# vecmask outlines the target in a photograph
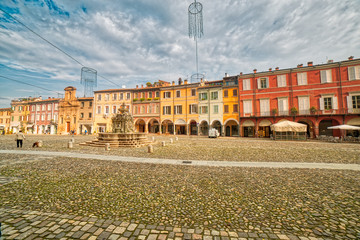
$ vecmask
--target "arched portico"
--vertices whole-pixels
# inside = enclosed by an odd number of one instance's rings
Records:
[[[174,125],[172,121],[168,119],[164,120],[163,120],[161,124],[161,132],[164,134],[174,134]]]
[[[211,129],[212,128],[218,129],[217,130],[221,136],[223,135],[222,132],[222,126],[220,121],[218,120],[214,120],[211,125]]]
[[[187,124],[186,123],[183,119],[177,119],[175,122],[175,133],[179,135],[185,135],[187,134],[186,127]]]
[[[241,125],[242,129],[243,137],[253,137],[255,132],[255,123],[251,120],[245,120]]]
[[[203,120],[200,124],[200,135],[205,136],[207,136],[209,133],[209,125],[207,121],[205,120]]]
[[[135,123],[135,130],[138,132],[145,132],[145,121],[142,119],[137,119]]]
[[[188,131],[190,135],[198,135],[198,125],[196,121],[194,120],[190,120],[189,123],[189,131]]]
[[[239,136],[239,124],[237,120],[233,119],[227,119],[224,124],[225,130],[225,136]]]
[[[149,133],[158,133],[160,130],[160,126],[159,121],[153,118],[149,120],[148,123],[148,129]]]

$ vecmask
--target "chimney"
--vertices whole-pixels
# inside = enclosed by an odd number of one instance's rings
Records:
[[[229,77],[228,73],[225,73],[225,77]]]
[[[298,68],[303,67],[303,64],[298,64],[297,66]]]
[[[176,85],[175,84],[175,81],[172,81],[172,86]]]
[[[275,70],[279,70],[279,67],[276,67]]]
[[[240,75],[243,75],[243,72],[240,72]]]
[[[51,99],[51,97],[48,97],[48,99]]]
[[[139,86],[137,84],[136,86],[137,90]]]
[[[272,68],[269,68],[270,73],[272,70]]]
[[[354,58],[354,56],[351,56],[347,59],[349,60],[353,60]]]
[[[333,63],[333,60],[328,60],[327,63]]]
[[[313,66],[313,62],[312,61],[307,63],[309,67],[312,66]]]
[[[188,80],[186,78],[184,81],[184,84],[188,84]]]
[[[141,84],[141,88],[143,88],[143,84]]]
[[[180,77],[178,80],[178,85],[182,85],[182,79]]]
[[[257,71],[257,69],[254,69],[253,72],[256,73]]]

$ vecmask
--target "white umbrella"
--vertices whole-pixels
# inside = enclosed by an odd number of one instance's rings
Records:
[[[333,129],[348,130],[360,130],[360,127],[358,127],[350,125],[338,125],[336,126],[332,126],[327,128],[329,129]]]

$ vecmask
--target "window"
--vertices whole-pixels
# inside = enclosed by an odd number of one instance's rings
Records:
[[[197,114],[198,112],[198,105],[196,104],[190,104],[189,107],[189,114]]]
[[[196,89],[191,89],[191,96],[196,96]]]
[[[39,121],[40,119],[40,114],[36,114],[36,120]],[[13,120],[12,119],[12,121],[13,121]]]
[[[233,89],[233,96],[236,97],[237,95],[237,89]]]
[[[156,105],[155,112],[155,113],[159,113],[159,105]]]
[[[105,101],[109,101],[110,95],[111,94],[105,94]]]
[[[31,107],[32,111],[35,111],[35,105],[32,105],[32,109]]]
[[[74,117],[74,119],[73,123],[76,124],[76,117]]]
[[[175,106],[174,107],[174,114],[182,114],[182,105],[177,105]]]
[[[243,82],[243,90],[250,90],[251,89],[250,84],[250,79],[244,79]]]
[[[151,113],[152,111],[152,106],[150,104],[147,109],[147,113]]]
[[[112,113],[116,114],[116,111],[117,109],[115,105],[113,105],[112,109]]]
[[[243,103],[243,108],[244,114],[252,114],[252,100],[244,100]]]
[[[170,115],[171,113],[171,106],[163,106],[163,115]]]
[[[360,78],[360,65],[358,66],[356,66],[348,67],[348,74],[349,80],[359,80]]]
[[[80,118],[84,118],[84,113],[80,113]]]
[[[50,121],[51,119],[51,114],[48,114],[47,117],[47,121]]]
[[[35,115],[33,113],[31,116],[31,121],[34,122],[35,120]]]
[[[280,87],[285,87],[286,85],[286,75],[278,75],[277,78],[277,86]]]
[[[300,114],[309,114],[310,106],[309,102],[309,98],[308,96],[304,96],[302,97],[298,97],[299,113]]]
[[[19,116],[18,121],[21,121],[22,120],[21,116]],[[43,115],[42,114],[42,116],[43,116]],[[43,119],[42,118],[42,120],[43,120]]]
[[[224,113],[229,113],[229,106],[228,105],[224,105]]]
[[[85,105],[85,103],[83,102],[81,102],[81,107],[84,107]]]
[[[224,97],[228,97],[228,90],[224,90]]]
[[[54,114],[54,120],[56,123],[58,119],[58,115],[56,114]]]
[[[178,99],[181,95],[181,92],[182,91],[178,90],[176,92],[176,96]]]
[[[320,103],[320,110],[334,110],[338,109],[338,104],[337,97],[333,96],[324,96],[319,99]]]
[[[158,91],[155,93],[155,97],[158,98],[160,97],[160,92]]]
[[[358,96],[351,96],[351,102],[350,107],[351,105],[352,109],[360,109],[360,95],[356,95]]]
[[[278,114],[281,115],[288,115],[288,98],[278,98]]]
[[[105,106],[105,114],[109,114],[110,110],[109,106]]]
[[[207,93],[199,93],[199,100],[207,100]]]
[[[141,111],[140,113],[145,113],[145,106],[141,106],[140,112]]]
[[[98,94],[98,98],[97,96],[98,101],[101,101],[101,94]]]
[[[89,107],[92,107],[92,102],[89,102]]]
[[[264,89],[269,88],[269,81],[268,77],[262,77],[264,78],[259,78],[257,79],[258,83],[258,89]]]
[[[92,113],[89,113],[89,118],[92,118]]]
[[[207,114],[208,112],[208,106],[201,106],[200,109],[200,114]]]
[[[55,106],[55,110],[58,110],[58,104],[56,102]],[[90,106],[91,106],[91,105],[90,104]]]
[[[218,98],[218,92],[211,92],[211,100],[217,100]]]
[[[328,83],[332,82],[332,74],[331,69],[327,70],[324,70],[320,71],[321,81],[321,83]]]
[[[124,93],[120,93],[119,98],[121,100],[123,100],[124,96]]]
[[[270,108],[269,99],[260,99],[260,115],[263,116],[269,116],[270,114]]]
[[[117,94],[115,93],[114,92],[112,100],[117,100]]]
[[[41,110],[44,111],[46,110],[46,105],[44,104],[41,106]],[[19,107],[19,108],[21,108]],[[20,110],[20,109],[19,110]]]
[[[298,85],[306,85],[307,83],[307,73],[305,72],[301,73],[297,73],[297,77]]]
[[[45,119],[45,114],[41,114],[41,121],[44,121]]]
[[[171,92],[164,92],[163,94],[164,98],[171,98]]]
[[[97,114],[101,114],[101,106],[97,106]]]
[[[236,113],[238,112],[238,106],[239,105],[235,104],[233,106],[233,112]]]
[[[218,114],[219,113],[219,109],[218,105],[214,105],[213,108],[213,112],[214,114]]]
[[[126,94],[128,100],[129,99],[131,98],[131,94],[129,93]]]
[[[149,98],[153,98],[153,93],[152,92],[148,92],[148,96]]]
[[[47,110],[50,111],[52,107],[50,103],[49,105],[48,103]]]
[[[325,110],[329,110],[333,109],[332,102],[332,98],[330,97],[325,97],[324,99],[323,97],[324,104],[324,108]]]
[[[41,106],[40,105],[36,105],[36,110],[39,111],[40,111]]]
[[[145,98],[145,92],[142,92],[141,94],[141,98]]]

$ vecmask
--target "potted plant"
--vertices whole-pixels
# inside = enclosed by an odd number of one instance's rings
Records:
[[[140,98],[140,100],[142,103],[145,99],[146,98]]]
[[[147,101],[151,101],[153,99],[151,98],[147,98]]]
[[[139,100],[136,98],[133,99],[134,103],[135,102]]]
[[[310,108],[310,110],[311,114],[315,114],[317,111],[316,106],[315,108],[314,106]]]
[[[292,107],[290,111],[292,115],[296,115],[298,112],[297,108],[296,107]]]
[[[278,112],[279,111],[275,108],[271,110],[272,115],[276,115]]]

